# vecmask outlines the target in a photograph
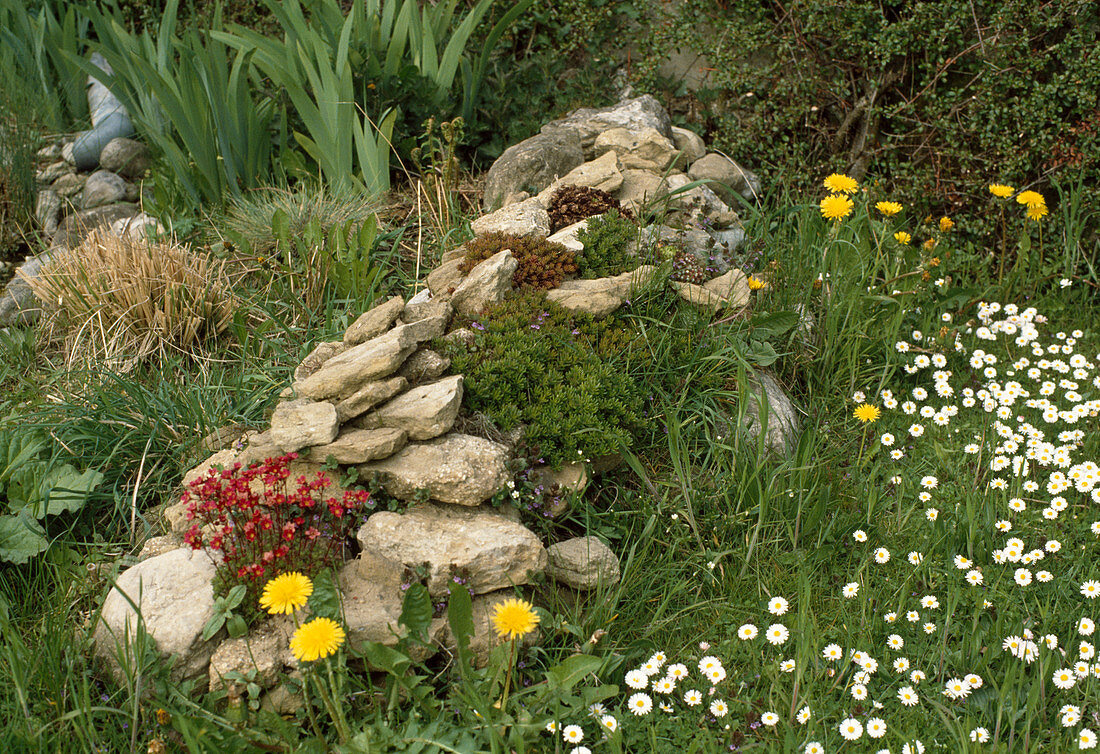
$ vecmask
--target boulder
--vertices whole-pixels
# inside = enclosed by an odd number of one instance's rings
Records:
[[[431,349],[420,349],[408,358],[398,371],[399,375],[406,378],[412,385],[436,379],[444,373],[450,365],[451,360]]]
[[[55,233],[59,225],[62,201],[56,192],[47,189],[38,192],[36,200],[35,218],[45,236],[50,237]]]
[[[558,582],[579,590],[590,590],[600,585],[609,586],[618,583],[620,576],[620,567],[619,560],[606,544],[595,537],[587,536],[574,538],[552,545],[548,551],[549,560],[547,570],[547,575]]]
[[[139,563],[122,573],[104,602],[94,633],[95,651],[116,678],[125,677],[124,667],[133,665],[135,659],[132,654],[139,627],[143,627],[162,656],[175,659],[170,676],[177,681],[205,676],[215,643],[203,641],[201,637],[204,628],[214,613],[214,597],[212,583],[215,570],[213,562],[206,554],[186,548],[180,548]]]
[[[616,195],[622,206],[632,211],[639,212],[646,206],[668,195],[669,187],[666,181],[660,176],[650,171],[634,169],[623,169],[623,183]]]
[[[36,173],[36,180],[39,184],[43,184],[47,185],[51,184],[64,175],[74,173],[73,168],[67,163],[63,161],[59,161],[51,164]]]
[[[641,131],[646,128],[652,128],[662,135],[671,138],[671,121],[667,112],[657,99],[648,94],[637,98],[624,100],[615,105],[602,108],[582,108],[574,111],[563,118],[549,123],[542,127],[541,133],[548,133],[557,130],[571,131],[579,137],[582,148],[589,159],[594,156],[593,147],[598,135],[608,130],[619,127],[632,131]]]
[[[356,421],[356,426],[366,429],[389,427],[407,432],[409,439],[418,441],[436,438],[452,429],[460,407],[463,393],[463,375],[455,375],[413,388],[395,398]]]
[[[547,292],[547,299],[573,312],[581,311],[589,313],[598,318],[604,317],[618,309],[635,291],[649,284],[656,269],[650,265],[642,265],[637,270],[609,278],[570,280],[564,281],[560,287]]]
[[[128,203],[117,203],[91,209],[83,210],[66,216],[60,224],[53,240],[54,246],[61,246],[67,248],[75,248],[80,245],[92,230],[102,226],[110,228],[112,224],[119,220],[133,217],[141,212],[136,204]]]
[[[411,322],[398,324],[391,332],[397,337],[407,338],[417,344],[432,340],[443,335],[451,319],[451,308],[440,308],[436,313]]]
[[[15,275],[0,294],[0,327],[15,325],[29,325],[37,321],[42,312],[42,306],[32,291],[28,281],[36,277],[48,262],[54,252],[45,252],[27,259],[16,269]]]
[[[144,561],[167,553],[185,547],[182,538],[174,533],[170,533],[161,536],[151,537],[143,544],[142,548],[137,557],[138,562]]]
[[[584,247],[583,243],[578,238],[580,232],[586,228],[588,223],[588,219],[584,219],[563,228],[548,238],[549,242],[561,244],[568,249],[575,252],[582,251]]]
[[[389,457],[407,443],[408,435],[404,429],[382,428],[378,429],[356,429],[344,430],[332,443],[310,447],[307,457],[310,461],[323,464],[331,457],[339,464],[349,465],[364,463]]]
[[[739,221],[739,216],[706,185],[691,188],[673,195],[672,205],[687,213],[690,220],[698,224],[716,227],[726,227]],[[669,192],[675,192],[693,181],[683,173],[669,175],[667,181]]]
[[[332,403],[305,399],[280,402],[276,407],[271,419],[271,437],[274,443],[286,453],[294,452],[306,447],[331,443],[337,436],[339,425],[336,409]]]
[[[396,376],[386,379],[369,382],[363,385],[348,397],[338,402],[336,406],[338,420],[342,423],[361,415],[371,408],[391,398],[407,388],[408,382],[404,376]]]
[[[343,340],[345,346],[349,347],[358,345],[374,338],[386,332],[394,323],[401,314],[405,305],[403,299],[399,296],[394,296],[360,315],[352,325],[346,330]]]
[[[445,300],[432,298],[429,289],[425,289],[422,293],[427,294],[422,301],[416,301],[416,296],[405,305],[400,318],[401,323],[415,323],[426,319],[443,318],[444,323],[448,323],[453,314],[453,308],[450,302]]]
[[[230,695],[243,695],[245,690],[241,678],[247,677],[263,689],[271,688],[279,679],[285,668],[296,666],[296,661],[289,649],[289,642],[295,630],[294,616],[279,615],[265,620],[242,637],[228,639],[220,644],[211,657],[208,671],[210,692],[215,692],[225,688]]]
[[[376,642],[392,646],[405,634],[405,628],[399,624],[403,597],[402,587],[405,580],[405,568],[400,562],[389,559],[371,551],[364,550],[357,558],[347,563],[338,573],[338,584],[342,599],[349,646],[355,649],[368,642]]]
[[[346,345],[339,341],[319,343],[302,361],[295,369],[293,376],[294,381],[301,381],[316,373],[323,365],[327,361],[334,356],[339,354],[346,350]]]
[[[490,232],[499,232],[524,236],[535,235],[545,237],[549,235],[550,229],[549,216],[543,203],[537,196],[506,206],[489,214],[484,215],[471,223],[471,229],[475,235],[483,235]],[[434,295],[436,289],[432,288]]]
[[[675,147],[681,154],[684,161],[689,165],[706,155],[706,148],[704,140],[694,132],[677,126],[671,126],[671,138]]]
[[[621,169],[638,169],[654,171],[661,173],[667,170],[677,157],[678,153],[672,139],[660,133],[655,129],[647,127],[639,130],[629,130],[625,128],[613,128],[598,135],[593,143],[594,154],[601,155],[610,152],[617,153]]]
[[[505,207],[506,199],[523,191],[538,192],[585,160],[578,135],[568,129],[537,134],[510,147],[495,161],[488,171],[482,203],[484,211],[489,212]]]
[[[548,207],[552,196],[560,188],[564,186],[584,186],[598,189],[611,193],[619,190],[623,183],[622,168],[618,155],[611,150],[596,159],[585,163],[577,167],[542,191],[537,198],[541,204]]]
[[[89,175],[84,185],[81,207],[86,210],[117,202],[122,201],[126,194],[126,185],[124,180],[116,174],[106,170],[99,170]]]
[[[707,180],[711,181],[708,185],[716,194],[729,204],[737,204],[736,194],[750,202],[760,195],[760,182],[757,176],[724,155],[716,153],[709,153],[691,164],[687,172],[693,180]]]
[[[415,349],[417,344],[412,331],[396,328],[377,337],[353,347],[331,358],[315,373],[304,380],[295,382],[293,388],[297,395],[315,400],[323,400],[331,398],[342,400],[352,395],[366,383],[391,375]]]
[[[502,301],[505,293],[512,289],[512,278],[519,264],[510,251],[506,249],[476,265],[466,277],[455,289],[450,302],[457,313],[469,317],[475,317],[488,306]]]
[[[716,294],[724,299],[729,306],[740,308],[749,304],[751,295],[746,274],[742,270],[734,268],[720,276],[706,282],[702,287],[711,293]]]
[[[166,233],[165,228],[152,216],[144,213],[140,213],[132,217],[120,219],[111,224],[111,233],[117,236],[134,240],[148,239]]]
[[[357,536],[363,550],[412,568],[422,567],[426,570],[427,586],[433,596],[445,595],[456,577],[475,595],[529,582],[529,574],[543,571],[547,564],[547,553],[538,537],[523,526],[486,507],[466,508],[427,503],[417,505],[400,514],[384,511],[372,514],[360,529]]]
[[[749,404],[744,416],[744,425],[751,437],[758,438],[766,423],[765,446],[769,451],[788,457],[792,454],[797,443],[798,431],[798,418],[793,402],[773,376],[766,372],[759,371],[749,379],[749,394],[743,397]]]
[[[464,274],[460,269],[464,261],[463,257],[449,259],[437,267],[429,273],[426,279],[426,284],[433,297],[441,299],[448,299],[464,276]]]
[[[63,198],[71,198],[83,191],[87,178],[86,174],[80,174],[72,172],[68,172],[63,174],[54,181],[51,187],[57,194]]]
[[[127,179],[134,180],[142,177],[151,165],[151,160],[148,148],[142,143],[135,140],[123,137],[117,137],[108,142],[101,153],[99,159],[99,163],[102,168],[115,173]]]
[[[377,473],[386,492],[402,500],[413,500],[423,489],[433,500],[467,506],[476,506],[490,498],[502,489],[510,478],[506,465],[508,451],[504,446],[482,438],[456,433],[451,433],[440,438],[423,443],[410,444],[385,460],[358,466],[361,479]]]

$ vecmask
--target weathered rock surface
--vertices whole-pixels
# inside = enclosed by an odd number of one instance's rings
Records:
[[[143,143],[124,137],[118,137],[107,143],[100,155],[99,162],[102,168],[132,180],[140,178],[151,165],[151,160],[148,148]]]
[[[118,220],[135,216],[140,211],[137,205],[130,203],[118,203],[81,211],[66,216],[61,222],[53,239],[54,246],[60,246],[71,249],[79,246],[92,230],[102,226],[109,227]]]
[[[486,508],[464,508],[428,503],[414,506],[401,515],[385,511],[372,514],[356,535],[364,550],[410,567],[426,566],[428,591],[434,596],[445,595],[455,576],[462,578],[473,594],[480,594],[515,585],[528,583],[530,573],[545,570],[547,563],[547,553],[537,536],[518,523]]]
[[[430,290],[426,289],[421,293],[426,294],[419,302],[416,296],[406,304],[399,320],[404,323],[415,323],[427,319],[441,318],[443,322],[448,322],[453,314],[453,307],[449,301],[432,299]]]
[[[121,238],[129,238],[135,240],[147,239],[164,233],[165,229],[156,218],[144,213],[140,213],[132,217],[119,219],[111,224],[111,233]]]
[[[547,574],[556,581],[577,589],[586,590],[593,589],[600,585],[609,586],[619,582],[620,576],[620,565],[618,559],[606,544],[595,537],[590,536],[574,538],[554,544],[549,548]]]
[[[389,457],[407,443],[408,435],[404,429],[382,428],[378,429],[345,429],[332,443],[310,447],[307,458],[315,463],[325,463],[331,455],[337,463],[346,465],[359,464]]]
[[[144,561],[123,572],[105,600],[94,634],[96,653],[115,676],[121,678],[123,674],[118,655],[129,657],[141,623],[162,656],[176,658],[170,675],[177,681],[205,676],[215,644],[201,640],[202,631],[214,612],[214,597],[211,582],[214,575],[214,563],[203,553],[181,548]],[[133,604],[140,610],[140,621]]]
[[[271,419],[271,436],[274,443],[287,453],[294,452],[306,447],[330,444],[337,436],[339,425],[336,409],[332,403],[305,399],[297,399],[290,401],[280,402],[276,407]]]
[[[295,630],[292,616],[281,615],[267,619],[244,636],[223,641],[211,656],[208,672],[209,676],[209,688],[211,692],[226,688],[239,695],[244,693],[244,683],[239,679],[247,677],[264,689],[274,686],[284,669],[297,664],[289,649],[289,642]]]
[[[453,426],[460,407],[463,393],[463,375],[454,375],[434,382],[412,388],[356,421],[356,425],[364,429],[392,428],[406,431],[410,440],[419,441],[435,438],[449,431]]]
[[[759,371],[750,380],[750,393],[741,399],[750,402],[744,418],[745,427],[752,437],[758,438],[766,423],[765,445],[769,451],[786,456],[792,454],[798,439],[798,417],[793,402],[773,376],[766,372]]]
[[[74,173],[73,168],[67,163],[63,161],[59,161],[51,164],[42,170],[36,173],[36,181],[40,184],[47,185],[51,184],[64,175]]]
[[[368,382],[348,397],[338,402],[336,406],[338,420],[342,423],[361,415],[371,408],[388,400],[402,391],[409,385],[406,378],[402,376],[396,376],[386,379]]]
[[[482,438],[451,432],[444,437],[424,443],[410,444],[386,460],[357,466],[363,479],[378,472],[384,488],[390,494],[402,500],[413,500],[419,490],[426,490],[433,500],[465,506],[475,506],[487,500],[503,488],[510,477],[505,465],[508,455],[507,449],[501,445]]]
[[[51,258],[52,252],[45,252],[27,259],[17,268],[14,278],[8,283],[0,297],[0,328],[15,324],[26,325],[33,324],[42,313],[42,307],[27,281],[36,277]]]
[[[593,150],[599,156],[611,151],[617,154],[622,169],[639,169],[663,172],[668,169],[678,155],[673,141],[667,136],[660,133],[655,129],[646,127],[640,130],[629,130],[625,128],[614,128],[599,134],[594,141]]]
[[[408,358],[398,371],[399,375],[406,378],[412,385],[436,379],[442,375],[450,365],[450,359],[430,349],[420,349]]]
[[[294,381],[301,381],[316,373],[323,365],[327,361],[334,356],[346,350],[344,342],[334,341],[319,343],[302,361],[295,369],[293,376]]]
[[[560,129],[571,131],[577,134],[587,157],[593,157],[593,147],[596,137],[602,132],[619,127],[632,131],[640,131],[646,128],[652,128],[664,136],[671,138],[671,121],[667,112],[657,99],[648,94],[637,98],[625,100],[615,105],[602,108],[581,108],[558,120],[552,121],[541,128],[541,133],[548,133]]]
[[[588,223],[588,218],[572,224],[561,229],[549,237],[548,241],[561,244],[570,250],[575,252],[583,250],[584,246],[578,237],[580,232],[586,228]]]
[[[465,275],[460,269],[463,263],[463,257],[456,257],[446,261],[430,272],[426,278],[426,284],[433,297],[441,299],[449,299],[455,288]]]
[[[403,299],[399,296],[394,296],[360,315],[352,325],[346,330],[343,341],[345,346],[350,347],[358,345],[374,338],[386,332],[394,323],[401,314],[405,305]]]
[[[690,221],[699,224],[705,219],[714,227],[726,227],[738,221],[739,217],[736,212],[725,203],[707,186],[696,186],[674,195],[672,202],[673,206],[686,213]],[[669,192],[673,193],[692,182],[688,176],[682,173],[676,173],[668,177],[667,181]]]
[[[87,179],[87,175],[73,172],[68,172],[63,174],[53,182],[52,188],[57,194],[63,198],[71,198],[83,191]]]
[[[44,190],[38,192],[36,199],[35,218],[46,237],[52,236],[59,226],[62,199],[53,190]]]
[[[299,396],[316,400],[332,398],[342,399],[349,396],[365,383],[391,375],[415,349],[417,344],[412,331],[396,328],[384,334],[353,347],[331,358],[315,373],[304,380],[295,382],[293,388]]]
[[[524,236],[536,235],[544,237],[549,235],[550,227],[549,215],[538,197],[534,197],[509,205],[475,220],[470,225],[475,235],[482,235],[491,232],[499,232]]]
[[[571,280],[563,282],[561,287],[548,291],[547,299],[571,311],[582,311],[587,312],[598,318],[606,316],[618,309],[632,293],[650,283],[655,267],[648,265],[642,265],[637,270],[608,278]]]
[[[715,153],[710,153],[692,163],[687,172],[693,180],[710,179],[708,186],[727,203],[736,204],[735,194],[751,201],[760,194],[760,182],[758,177],[726,156]]]
[[[518,266],[518,262],[510,251],[506,249],[479,263],[456,288],[451,299],[451,303],[457,313],[470,317],[476,316],[487,306],[502,301],[505,293],[511,289],[513,276]]]
[[[728,305],[734,307],[746,306],[750,302],[751,291],[748,285],[748,278],[742,270],[735,268],[718,277],[704,283],[702,288],[725,299]]]
[[[596,158],[577,167],[542,191],[536,198],[543,206],[549,206],[550,199],[557,190],[564,186],[585,186],[613,193],[619,190],[623,184],[622,167],[618,155],[611,150]]]
[[[403,597],[402,586],[405,571],[400,562],[381,556],[373,551],[363,551],[357,558],[347,563],[338,574],[338,584],[342,597],[349,645],[354,648],[368,642],[378,642],[392,647],[406,631],[399,624]]]
[[[126,196],[126,185],[124,180],[116,174],[106,170],[99,170],[89,175],[84,185],[82,201],[82,209],[86,210],[121,201]]]
[[[482,203],[485,212],[491,212],[504,206],[505,199],[522,191],[540,191],[584,161],[584,156],[579,139],[574,132],[566,130],[540,133],[511,146],[495,161],[488,171]]]
[[[705,156],[706,148],[704,140],[695,132],[675,126],[671,126],[671,138],[677,150],[681,152],[683,159],[688,165]]]
[[[623,183],[616,195],[623,207],[636,212],[642,210],[645,206],[666,196],[669,192],[668,183],[659,175],[648,170],[630,169],[623,169]]]

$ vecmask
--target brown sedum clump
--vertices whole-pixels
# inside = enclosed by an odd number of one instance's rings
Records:
[[[76,249],[49,262],[38,276],[27,281],[43,306],[46,332],[62,338],[69,362],[106,364],[122,371],[148,359],[163,359],[170,354],[200,354],[205,340],[225,330],[238,307],[222,262],[175,242],[122,238],[98,228]]]
[[[506,249],[511,251],[518,264],[513,277],[513,288],[517,290],[524,289],[549,290],[560,286],[565,278],[578,272],[574,253],[560,244],[549,242],[544,238],[492,232],[479,236],[466,244],[466,256],[459,269],[466,274],[479,263]]]
[[[547,209],[550,219],[551,233],[592,216],[602,214],[613,209],[618,210],[623,217],[634,219],[629,210],[620,209],[620,201],[603,190],[581,186],[564,186],[553,192]]]

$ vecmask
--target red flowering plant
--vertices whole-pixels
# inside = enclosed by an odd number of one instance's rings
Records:
[[[318,472],[310,479],[303,475],[290,480],[290,463],[299,457],[296,452],[242,467],[240,462],[225,470],[212,469],[204,476],[190,483],[181,500],[187,505],[187,518],[193,522],[184,540],[195,550],[205,549],[213,555],[217,566],[215,593],[224,594],[237,585],[244,585],[247,589],[244,604],[255,605],[266,581],[278,574],[295,571],[312,576],[325,567],[336,566],[343,562],[345,547],[354,527],[360,522],[360,512],[373,504],[367,490],[347,490],[340,496],[324,492],[333,484],[326,473]]]

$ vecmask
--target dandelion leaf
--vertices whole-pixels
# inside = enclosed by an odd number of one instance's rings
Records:
[[[48,548],[49,544],[45,536],[45,531],[38,521],[25,510],[17,514],[0,516],[0,560],[17,564],[25,563]]]

